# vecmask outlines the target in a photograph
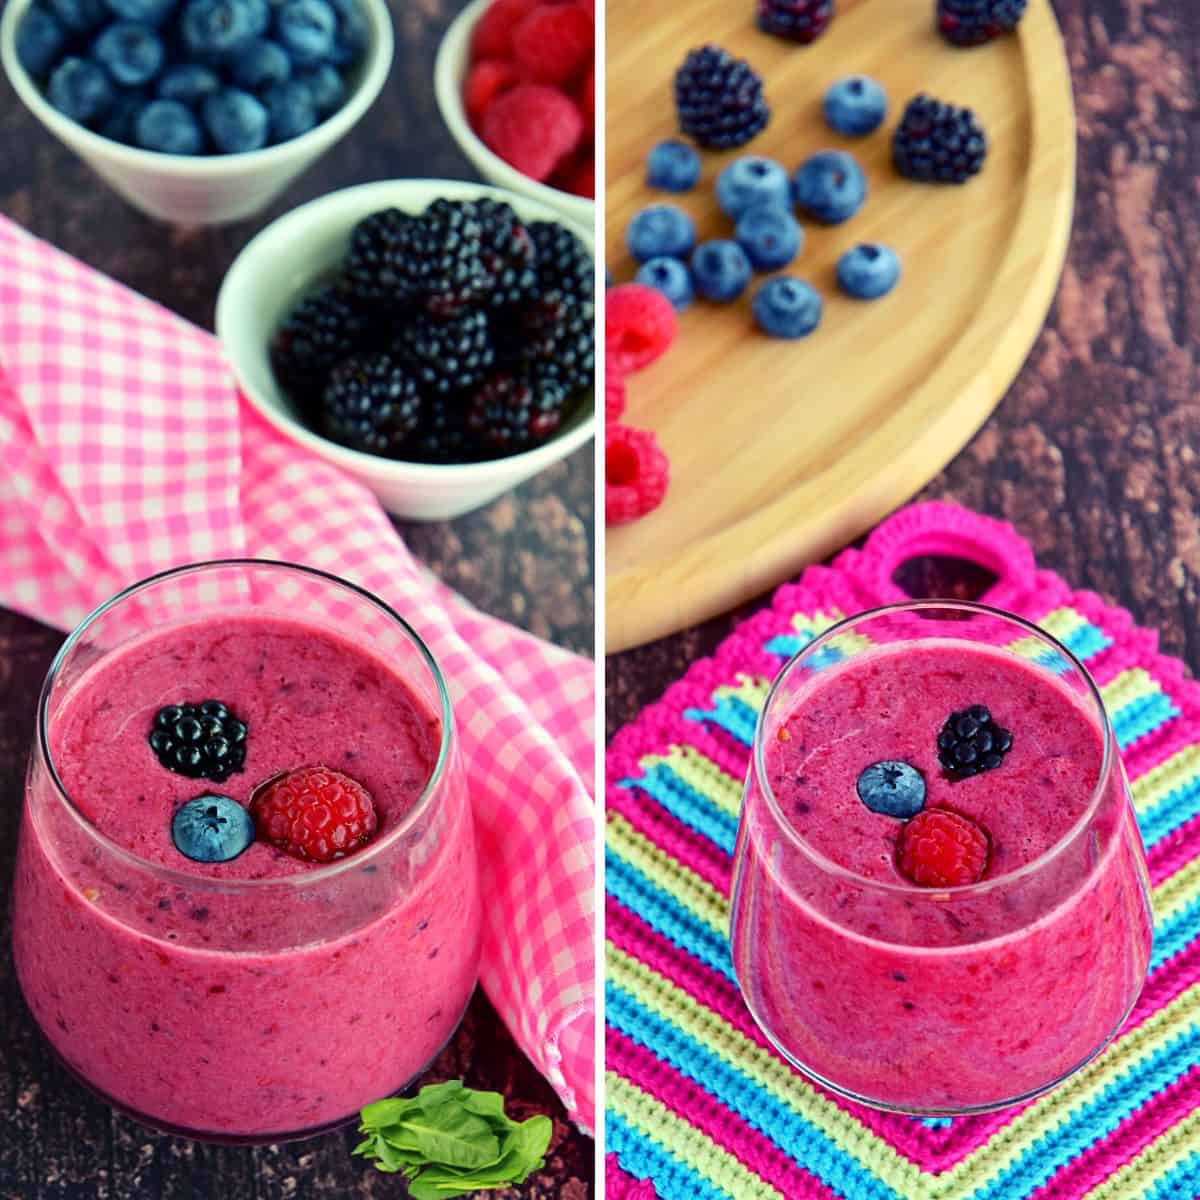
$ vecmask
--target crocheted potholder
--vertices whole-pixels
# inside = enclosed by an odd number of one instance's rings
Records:
[[[1135,626],[1129,614],[1037,567],[1030,548],[1011,527],[946,503],[907,507],[880,526],[861,551],[847,550],[828,568],[815,566],[777,592],[769,608],[744,621],[711,658],[699,662],[611,743],[607,775],[607,1195],[616,1200],[775,1200],[1180,1200],[1200,1196],[1200,686],[1186,677],[1182,662],[1157,654],[1157,634]],[[770,681],[788,659],[824,628],[846,615],[907,597],[893,579],[903,562],[927,554],[979,562],[998,578],[982,600],[1033,620],[1082,658],[1100,685],[1132,785],[1153,887],[1155,942],[1148,981],[1118,1040],[1092,1064],[1040,1099],[990,1115],[930,1120],[881,1113],[839,1098],[796,1073],[768,1045],[743,1004],[733,978],[727,938],[729,870],[755,717]]]

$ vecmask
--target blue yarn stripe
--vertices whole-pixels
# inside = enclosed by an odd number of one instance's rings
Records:
[[[676,1069],[741,1117],[745,1122],[835,1190],[860,1200],[899,1200],[898,1194],[839,1147],[833,1140],[739,1070],[699,1044],[694,1038],[649,1010],[617,984],[606,983],[606,1021]]]
[[[757,718],[757,710],[736,696],[725,695],[714,697],[714,706],[711,710],[692,708],[685,710],[683,714],[685,718],[699,722],[714,724],[723,729],[749,748],[752,744]]]
[[[777,635],[771,638],[764,646],[765,651],[782,659],[790,659],[813,640],[814,634],[798,634],[791,635]]]
[[[1185,1200],[1189,1197],[1200,1197],[1200,1150],[1180,1162],[1158,1180],[1143,1200]]]
[[[661,1197],[688,1197],[692,1200],[734,1200],[724,1189],[720,1189],[638,1130],[618,1114],[609,1109],[606,1115],[606,1149],[617,1154],[622,1169],[636,1178],[653,1182]]]
[[[620,903],[647,922],[651,927],[710,968],[716,970],[731,981],[736,982],[728,940],[687,910],[672,897],[654,884],[639,870],[610,850],[606,854],[607,891]]]
[[[621,787],[642,789],[676,819],[709,839],[731,857],[734,851],[738,825],[737,818],[727,813],[677,775],[667,763],[656,763],[651,766],[640,779],[622,780]]]
[[[1177,911],[1172,917],[1155,925],[1152,951],[1149,970],[1154,971],[1186,947],[1197,935],[1197,930],[1200,926],[1200,897],[1197,897]]]
[[[1175,830],[1200,814],[1200,773],[1193,775],[1178,787],[1174,789],[1153,806],[1138,815],[1138,824],[1144,841],[1149,848],[1171,834]]]
[[[1085,661],[1113,644],[1113,639],[1095,626],[1085,622],[1065,636],[1058,639],[1078,658]]]
[[[1158,692],[1134,700],[1109,715],[1119,747],[1123,750],[1137,740],[1179,715],[1179,711],[1165,693]]]

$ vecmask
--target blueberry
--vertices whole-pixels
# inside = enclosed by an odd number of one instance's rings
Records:
[[[253,843],[255,836],[254,824],[249,812],[232,798],[218,795],[202,795],[184,803],[175,813],[171,825],[172,839],[177,850],[189,859],[206,863],[230,861],[238,856]],[[158,103],[178,103],[166,101]]]
[[[99,126],[99,132],[104,136],[116,141],[132,145],[136,143],[135,126],[137,118],[149,99],[148,93],[140,89],[120,89],[112,105]]]
[[[203,120],[210,137],[221,153],[241,153],[259,149],[267,143],[269,119],[267,110],[263,104],[249,93],[236,89],[228,88],[214,93],[206,98],[203,105]]]
[[[294,77],[308,88],[318,117],[324,118],[339,108],[345,97],[345,84],[337,69],[327,63],[298,73]]]
[[[697,247],[690,261],[693,278],[697,292],[707,299],[717,302],[731,302],[744,291],[752,272],[751,264],[745,253],[736,241],[719,239],[706,242]]]
[[[338,26],[337,18],[333,9],[325,0],[286,0],[277,13],[275,24],[276,36],[298,65],[313,65],[329,59],[333,53]]]
[[[241,49],[233,60],[231,69],[233,82],[237,87],[254,92],[285,82],[291,77],[292,59],[280,44],[266,39],[256,38]]]
[[[675,193],[686,192],[694,188],[699,178],[701,167],[699,155],[690,145],[678,140],[671,139],[660,142],[653,147],[647,159],[646,168],[646,182],[648,186]]]
[[[358,0],[329,0],[337,18],[337,31],[330,61],[340,67],[351,67],[361,59],[368,43],[369,28],[365,14]]]
[[[668,257],[658,257],[649,260],[641,266],[635,277],[635,282],[655,288],[668,298],[676,310],[684,310],[694,301],[694,291],[688,267],[679,259]]]
[[[108,18],[108,12],[102,0],[47,0],[49,7],[63,28],[69,32],[78,34],[90,32],[96,28]]]
[[[924,807],[926,786],[923,775],[908,763],[897,761],[881,761],[866,767],[858,777],[856,788],[859,798],[868,809],[879,814],[906,820],[916,815]]]
[[[855,298],[869,300],[884,296],[894,288],[900,277],[899,259],[893,250],[882,244],[865,243],[857,246],[842,255],[837,266],[837,276],[839,284],[846,293]]]
[[[317,118],[311,95],[303,84],[295,81],[290,81],[273,86],[265,91],[262,98],[267,109],[269,120],[269,139],[272,144],[288,141],[309,131],[317,124]]]
[[[93,44],[92,55],[104,65],[117,83],[125,87],[136,87],[146,83],[158,73],[165,58],[165,49],[162,41],[152,27],[132,22],[115,22],[104,30]]]
[[[807,282],[793,277],[782,276],[768,280],[760,286],[753,297],[752,310],[756,322],[763,331],[773,337],[787,339],[801,338],[811,333],[820,323],[823,305],[820,296]]]
[[[47,92],[50,103],[67,117],[86,125],[101,119],[113,104],[115,94],[113,85],[107,73],[95,63],[73,56],[62,60],[50,76]]]
[[[735,221],[748,209],[770,204],[787,210],[791,208],[790,182],[786,170],[774,160],[759,156],[745,156],[730,163],[719,175],[716,182],[716,196],[719,208]]]
[[[847,136],[861,137],[874,132],[884,121],[887,109],[887,98],[884,89],[874,80],[866,76],[856,75],[839,80],[826,91],[823,104],[826,121],[835,131]]]
[[[662,256],[684,258],[695,246],[696,234],[694,222],[686,212],[674,205],[660,204],[647,207],[636,214],[626,230],[626,243],[631,254],[639,262]]]
[[[866,196],[866,180],[861,168],[852,155],[842,151],[822,151],[812,156],[801,165],[794,178],[794,194],[797,204],[812,217],[827,224],[838,224],[850,218],[861,208]]]
[[[118,18],[153,26],[161,26],[175,7],[176,0],[104,0],[105,4]]]
[[[220,62],[233,56],[257,34],[254,8],[245,0],[188,0],[181,19],[180,26],[183,44],[190,53],[207,62]]]
[[[272,5],[266,0],[245,0],[252,37],[260,37],[265,35],[269,28],[272,16]]]
[[[168,154],[195,155],[202,153],[204,148],[204,137],[192,110],[178,100],[157,99],[145,106],[137,116],[135,124],[135,137],[138,145],[145,149]],[[210,738],[215,731],[206,726],[203,733]]]
[[[772,270],[786,265],[794,259],[800,250],[803,236],[799,224],[789,211],[771,205],[749,208],[739,217],[734,236],[746,253],[753,267],[759,270]]]
[[[47,8],[35,4],[27,10],[17,31],[15,45],[17,59],[29,75],[37,79],[43,78],[57,58],[66,41],[66,32],[60,21]]]
[[[157,85],[157,94],[162,99],[178,101],[189,106],[197,105],[207,96],[221,87],[220,77],[210,68],[198,63],[186,63],[170,67],[161,76]]]

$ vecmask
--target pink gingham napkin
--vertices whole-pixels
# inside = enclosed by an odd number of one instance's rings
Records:
[[[594,1115],[593,783],[594,676],[592,663],[475,611],[414,560],[369,492],[276,433],[240,399],[214,338],[0,218],[0,603],[66,630],[122,586],[173,565],[229,556],[265,557],[307,564],[347,578],[380,595],[411,622],[431,648],[450,684],[479,832],[485,911],[482,985],[519,1045],[552,1084],[577,1122],[591,1129]]]

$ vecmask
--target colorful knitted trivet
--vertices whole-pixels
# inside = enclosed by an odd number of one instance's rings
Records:
[[[1135,626],[1128,614],[1036,567],[1030,548],[1009,526],[943,503],[904,509],[878,528],[861,551],[850,550],[778,591],[770,607],[742,623],[710,659],[700,662],[615,737],[607,758],[607,1193],[611,1200],[835,1200],[1192,1200],[1200,1195],[1200,686],[1185,677],[1183,663],[1158,655],[1156,634]],[[1076,652],[1100,684],[1128,772],[1149,861],[1156,939],[1148,982],[1118,1040],[1094,1062],[1047,1096],[991,1115],[931,1120],[881,1113],[836,1097],[795,1072],[771,1049],[745,1009],[735,984],[727,940],[728,890],[740,800],[756,714],[770,680],[796,651],[838,618],[906,597],[892,577],[903,561],[926,554],[977,561],[999,578],[982,600],[1032,619]]]

